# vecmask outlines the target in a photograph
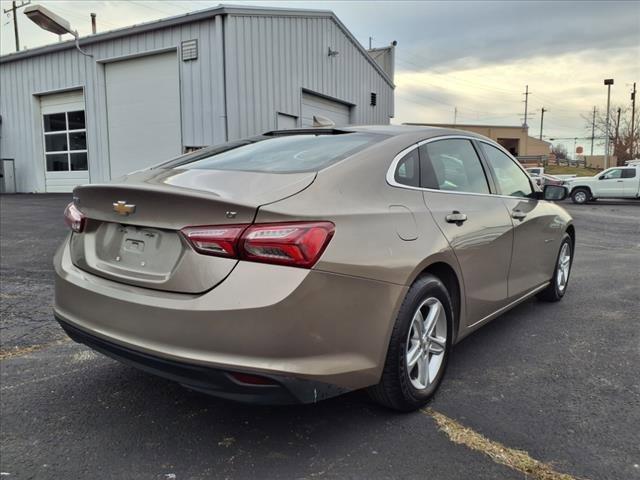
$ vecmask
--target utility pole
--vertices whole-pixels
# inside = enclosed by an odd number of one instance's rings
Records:
[[[524,119],[523,126],[524,128],[528,128],[528,123],[527,125],[528,117],[528,96],[531,94],[528,89],[528,85],[526,85],[526,89],[524,93],[525,97],[524,104],[525,102]]]
[[[604,85],[608,86],[607,103],[606,119],[605,136],[605,144],[604,167],[605,171],[608,167],[609,153],[610,133],[609,131],[610,119],[610,95],[611,87],[614,83],[614,79],[604,79]]]
[[[453,124],[456,125],[457,121],[457,107],[454,107],[454,120]]]
[[[636,81],[633,84],[633,90],[631,96],[632,103],[631,126],[630,154],[632,159],[634,158],[634,153],[635,139],[634,135],[635,133],[634,129],[635,125],[635,110],[636,88]]]
[[[16,5],[17,1],[12,1],[12,8],[2,10],[6,13],[12,12],[13,17],[14,29],[16,52],[20,51],[19,34],[18,27],[17,14],[17,10],[26,6],[32,2],[30,0],[26,2],[22,0],[20,5]]]
[[[549,111],[543,107],[542,106],[541,113],[540,132],[539,139],[542,140],[543,134],[543,125],[544,115],[546,111]]]
[[[618,143],[619,139],[619,132],[620,122],[621,110],[620,106],[617,110],[617,114],[616,133],[615,137],[616,139],[616,143]]]
[[[593,156],[594,143],[595,133],[595,124],[596,112],[596,108],[594,105],[593,110],[592,125],[591,144],[591,150],[590,155]]]

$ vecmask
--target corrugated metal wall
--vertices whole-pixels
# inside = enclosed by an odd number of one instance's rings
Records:
[[[276,111],[300,117],[301,111],[301,91],[307,89],[355,105],[352,109],[351,120],[352,124],[388,124],[393,113],[393,89],[331,18],[309,18],[266,16],[227,16],[225,27],[225,46],[228,128],[230,140],[276,128]],[[377,106],[370,106],[370,92],[378,93]],[[328,56],[328,47],[340,54],[333,57]]]
[[[266,15],[260,16],[235,14],[156,29],[89,44],[82,48],[95,56],[86,58],[73,48],[0,63],[0,158],[15,158],[17,189],[22,192],[45,192],[45,183],[39,94],[57,92],[73,88],[85,89],[89,173],[91,182],[109,181],[109,158],[104,66],[105,62],[179,47],[183,40],[198,39],[199,55],[196,61],[183,62],[179,58],[183,146],[201,146],[224,142],[226,138],[224,87],[227,92],[228,139],[234,139],[276,128],[277,112],[300,117],[302,88],[352,104],[351,121],[356,124],[388,124],[393,112],[393,89],[365,56],[331,18],[317,15],[311,17]],[[369,106],[371,91],[378,94],[377,107]],[[223,17],[226,71],[223,67],[222,30]],[[338,56],[328,57],[328,47],[340,52]]]
[[[216,20],[212,18],[204,21],[123,37],[86,46],[85,51],[94,54],[93,58],[83,56],[74,48],[0,64],[0,113],[2,120],[0,131],[0,158],[15,158],[18,192],[45,192],[44,165],[39,100],[36,93],[57,91],[74,87],[83,87],[85,92],[89,170],[91,182],[109,181],[107,121],[104,76],[104,60],[148,53],[169,48],[178,48],[182,40],[198,39],[199,57],[196,61],[180,62],[181,106],[183,144],[189,146],[201,146],[225,141],[222,88],[214,83],[220,76],[222,51],[216,39]]]

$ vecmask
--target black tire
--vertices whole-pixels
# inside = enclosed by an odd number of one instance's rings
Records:
[[[565,233],[559,248],[552,278],[550,284],[543,290],[537,294],[538,299],[549,302],[556,302],[562,299],[566,292],[570,275],[574,255],[573,248],[573,243],[570,236],[566,233]],[[564,289],[560,288],[558,278],[559,260],[564,244],[568,244],[570,255],[569,269]]]
[[[368,393],[373,400],[382,405],[395,410],[408,412],[418,409],[426,404],[435,393],[445,373],[452,346],[453,331],[453,310],[450,296],[444,284],[436,277],[432,275],[423,275],[416,280],[410,288],[399,311],[391,336],[384,368],[380,382],[376,385],[369,388]],[[417,389],[412,384],[406,364],[407,341],[414,315],[422,303],[429,298],[436,298],[444,308],[446,316],[446,344],[440,368],[434,380],[424,389]]]
[[[591,200],[591,194],[589,190],[585,188],[579,187],[574,189],[571,193],[571,198],[573,203],[578,204],[584,204]]]

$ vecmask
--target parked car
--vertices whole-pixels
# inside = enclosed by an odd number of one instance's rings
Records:
[[[535,177],[539,176],[544,174],[544,167],[528,167],[530,168],[526,168],[526,170],[529,174],[530,176]]]
[[[462,131],[430,128],[378,126],[281,131],[194,152],[112,183],[78,186],[64,216],[71,231],[55,255],[55,316],[71,338],[119,360],[203,392],[230,399],[268,403],[314,402],[355,389],[367,388],[374,399],[395,410],[413,410],[425,404],[441,383],[453,345],[497,316],[534,295],[545,301],[559,301],[567,291],[576,233],[569,213],[551,201],[566,198],[565,188],[547,185],[542,192],[508,152],[488,138]]]
[[[607,169],[595,176],[591,177],[580,177],[570,180],[567,185],[570,190],[570,195],[573,202],[579,204],[583,204],[589,201],[608,198],[640,198],[640,165],[632,165],[623,167],[615,167]]]
[[[532,177],[536,184],[541,187],[545,185],[556,185],[560,186],[565,184],[565,181],[555,176],[550,175],[546,174],[535,176]]]

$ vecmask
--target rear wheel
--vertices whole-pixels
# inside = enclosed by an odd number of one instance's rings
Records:
[[[450,297],[443,283],[437,278],[431,275],[425,275],[416,280],[407,294],[398,314],[391,337],[384,369],[380,383],[370,388],[369,393],[374,400],[383,405],[396,410],[409,411],[417,409],[426,404],[436,391],[443,377],[450,353],[453,333],[453,311]]]
[[[548,287],[538,294],[538,298],[542,300],[552,302],[559,301],[565,295],[568,284],[573,257],[573,244],[569,235],[565,234],[561,243],[560,248],[555,267],[553,277]]]
[[[577,188],[572,191],[571,196],[573,203],[579,204],[583,204],[590,200],[590,193],[587,189],[583,188]]]

